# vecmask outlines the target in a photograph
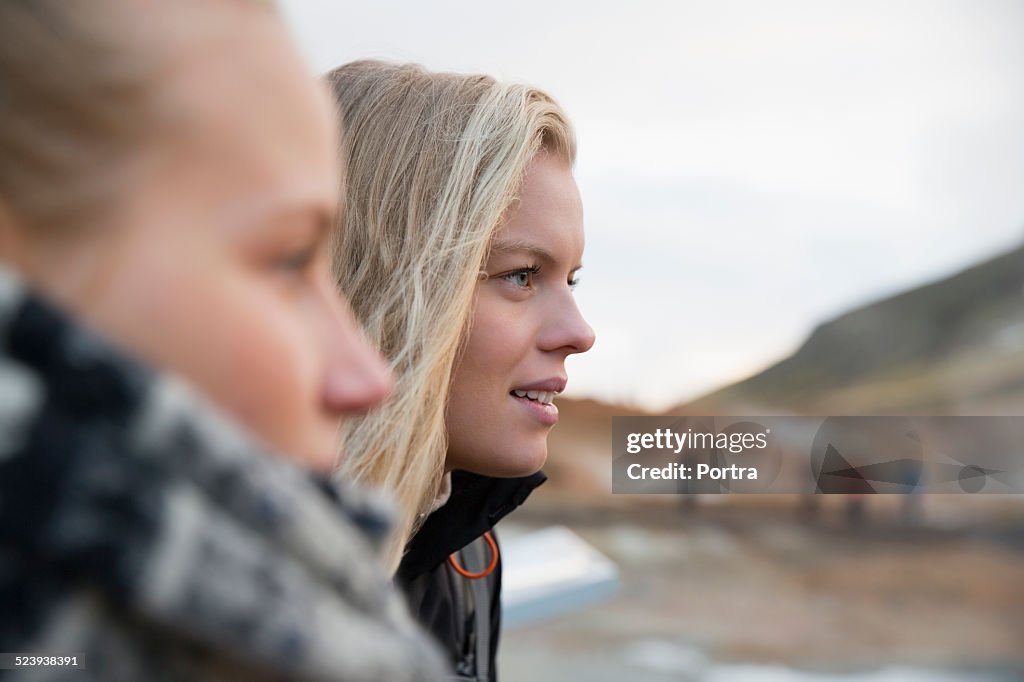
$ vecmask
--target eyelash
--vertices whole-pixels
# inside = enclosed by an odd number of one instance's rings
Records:
[[[529,288],[532,284],[532,277],[538,274],[541,269],[540,265],[535,264],[530,266],[517,269],[506,273],[500,276],[501,278],[511,282],[522,288]],[[531,278],[529,283],[525,285],[517,284],[511,280],[514,276],[528,274]],[[574,277],[566,282],[572,290],[579,284],[579,277]]]
[[[530,288],[532,285],[532,278],[540,272],[540,266],[535,264],[530,266],[516,269],[501,275],[501,278],[506,280],[522,288]],[[525,274],[530,275],[529,282],[525,285],[518,284],[512,280],[514,276]]]

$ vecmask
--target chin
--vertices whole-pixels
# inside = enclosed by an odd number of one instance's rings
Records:
[[[510,447],[506,444],[506,449],[491,452],[490,455],[476,461],[469,466],[461,466],[456,468],[462,468],[477,474],[499,478],[516,478],[530,475],[540,470],[543,466],[547,457],[547,445],[546,440],[540,444],[533,443]]]
[[[449,449],[446,465],[453,469],[459,469],[480,475],[498,478],[513,478],[527,476],[537,472],[544,466],[548,455],[547,433],[514,432],[507,428],[500,437],[490,433],[482,439],[478,439],[475,446]]]
[[[514,452],[510,452],[504,457],[499,460],[501,464],[501,473],[495,473],[490,475],[510,478],[527,476],[537,472],[544,466],[548,453],[546,438],[541,444],[532,444],[521,448]]]

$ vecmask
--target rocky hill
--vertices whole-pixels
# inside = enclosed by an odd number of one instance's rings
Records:
[[[944,278],[853,310],[817,327],[793,355],[742,381],[716,391],[686,405],[685,410],[705,413],[904,414],[1024,414],[1024,246]]]

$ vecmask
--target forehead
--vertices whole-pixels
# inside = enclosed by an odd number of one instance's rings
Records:
[[[534,245],[560,259],[578,260],[582,255],[584,243],[583,211],[579,193],[568,161],[542,150],[528,165],[517,200],[509,207],[502,225],[495,233],[493,243],[496,250]]]
[[[334,204],[338,194],[337,125],[333,104],[324,87],[309,72],[299,56],[279,18],[255,3],[211,2],[222,9],[206,23],[199,38],[170,46],[172,53],[163,97],[171,134],[185,162],[201,160],[260,191],[310,199]]]

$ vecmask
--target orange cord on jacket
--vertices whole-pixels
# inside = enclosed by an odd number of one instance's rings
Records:
[[[483,535],[491,550],[491,559],[487,567],[479,572],[471,572],[459,565],[455,553],[451,554],[448,559],[449,563],[457,573],[466,578],[474,580],[489,576],[497,566],[499,555],[498,546],[491,533],[487,530]]]

